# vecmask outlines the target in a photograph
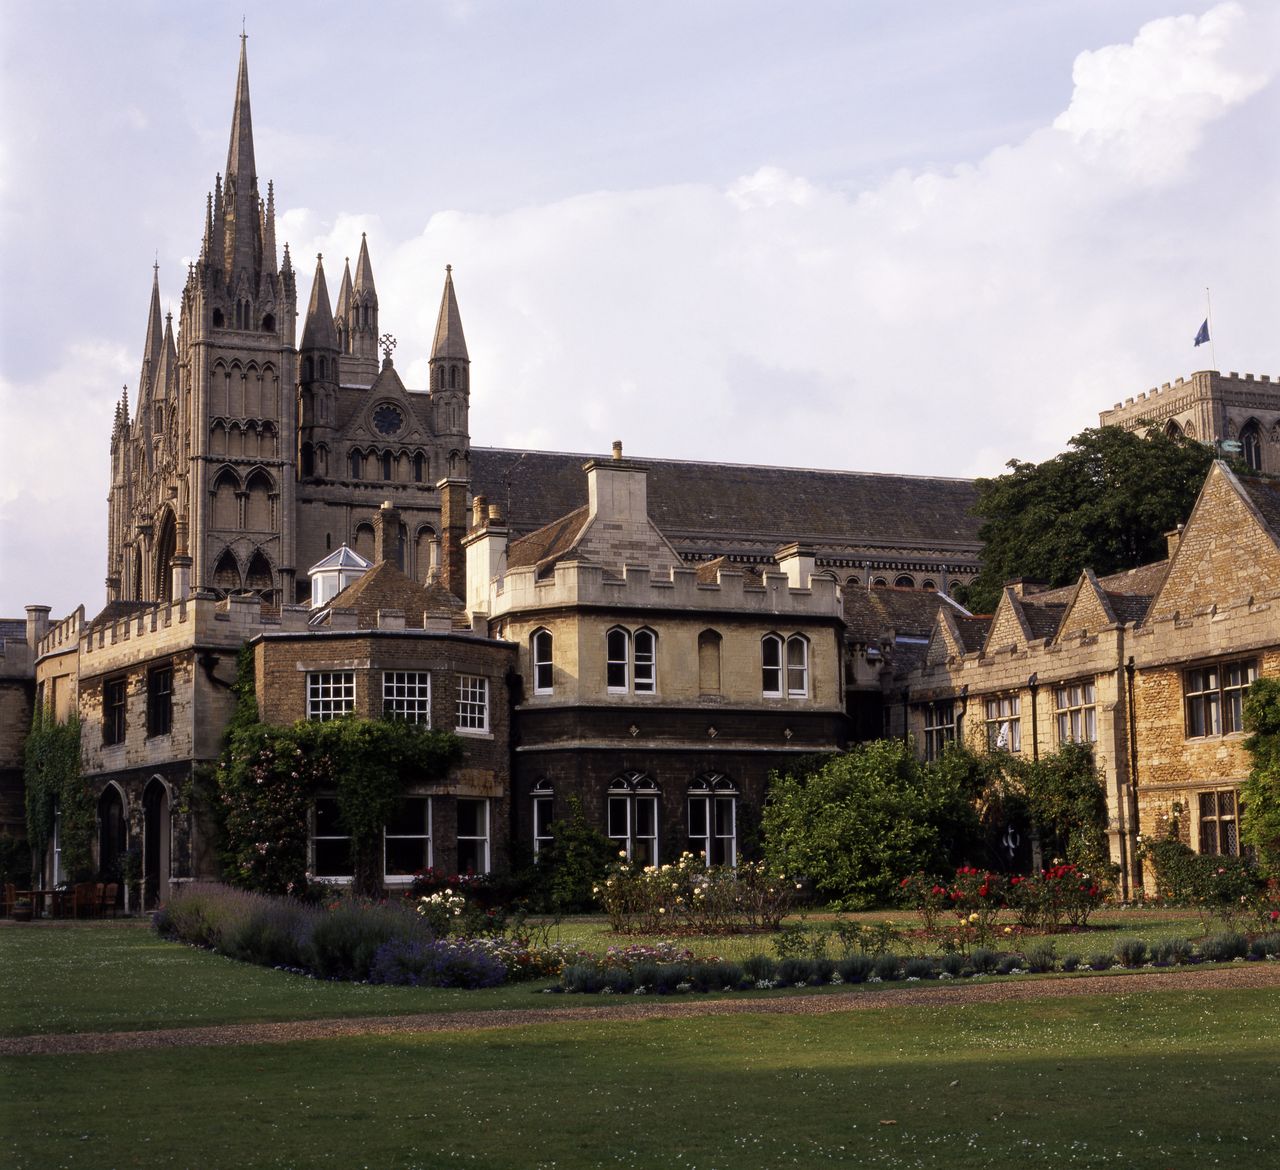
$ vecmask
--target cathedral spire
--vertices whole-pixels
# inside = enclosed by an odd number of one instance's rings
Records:
[[[431,356],[431,362],[446,361],[469,362],[469,358],[451,273],[451,265],[447,265],[445,284],[436,327]]]
[[[339,347],[321,255],[318,256],[311,297],[302,334],[300,351],[322,349],[337,352]]]
[[[336,316],[342,319],[344,323],[350,311],[352,303],[352,280],[349,261],[349,257],[346,257],[344,265],[344,272],[340,287],[336,308]]]
[[[362,232],[362,238],[355,276],[353,290],[355,294],[366,293],[372,296],[375,306],[377,300],[367,242],[366,234]]]
[[[225,228],[223,240],[223,265],[229,277],[240,271],[256,274],[262,270],[263,247],[261,202],[258,192],[253,140],[247,65],[247,37],[242,33],[238,75],[226,171],[223,181]]]
[[[158,262],[153,265],[153,279],[141,371],[138,384],[141,390],[146,385],[149,373],[154,375],[160,359],[163,341],[163,320],[161,312],[158,282]]]

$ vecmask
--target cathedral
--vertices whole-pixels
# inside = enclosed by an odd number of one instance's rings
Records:
[[[199,256],[188,268],[177,324],[162,314],[155,270],[138,384],[117,406],[111,437],[106,608],[50,622],[47,606],[28,606],[26,620],[0,623],[0,803],[0,830],[23,836],[22,734],[36,709],[80,721],[82,774],[96,802],[92,868],[109,879],[137,857],[133,907],[155,905],[181,882],[219,874],[215,837],[192,792],[221,749],[241,650],[252,650],[259,715],[270,723],[349,716],[408,718],[458,735],[465,757],[446,779],[410,787],[386,836],[384,885],[405,885],[424,866],[483,873],[537,853],[572,807],[635,861],[671,860],[687,848],[728,864],[755,854],[771,774],[856,741],[914,732],[924,752],[1030,713],[1032,751],[1065,742],[1047,687],[1017,681],[1037,655],[1068,659],[1051,636],[1085,642],[1053,699],[1098,693],[1076,707],[1114,740],[1108,773],[1115,860],[1140,882],[1131,847],[1141,820],[1162,811],[1144,800],[1135,739],[1115,696],[1142,694],[1125,675],[1148,660],[1098,658],[1098,629],[1131,630],[1156,592],[1151,580],[1104,582],[1086,634],[1053,625],[1067,610],[1066,596],[1008,594],[996,622],[971,615],[951,599],[981,568],[975,483],[962,479],[625,457],[619,441],[608,456],[470,445],[471,364],[451,268],[446,268],[425,388],[404,386],[383,324],[367,238],[332,295],[319,256],[298,334],[299,290],[287,242],[277,251],[274,188],[257,177],[245,43],[242,38],[226,167],[207,196]],[[1209,373],[1123,405],[1102,420],[1132,427],[1160,425],[1240,450],[1251,469],[1273,470],[1280,445],[1280,399],[1271,380]],[[1220,591],[1195,595],[1253,622],[1256,596],[1236,597],[1244,577],[1270,597],[1278,525],[1272,494],[1225,477],[1186,547],[1257,514],[1254,571],[1223,563]],[[327,881],[351,879],[333,793],[315,792],[308,816],[308,870]],[[1235,668],[1274,674],[1280,634],[1266,621]],[[1184,639],[1171,651],[1162,625],[1147,659],[1217,652]],[[65,881],[54,814],[42,883]],[[1180,775],[1159,778],[1181,807],[1204,796]],[[1241,767],[1237,751],[1211,793],[1224,809]],[[1179,699],[1158,725],[1177,739]],[[1169,620],[1179,630],[1192,601]],[[1115,764],[1118,743],[1134,762]]]

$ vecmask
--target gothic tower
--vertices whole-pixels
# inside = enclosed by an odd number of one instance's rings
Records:
[[[193,585],[222,592],[252,589],[274,604],[293,601],[295,571],[295,473],[297,421],[295,332],[296,286],[286,244],[282,266],[276,267],[274,194],[270,183],[263,201],[255,165],[245,39],[242,39],[227,166],[208,199],[200,259],[190,268],[182,299],[179,361],[187,394],[186,471],[176,497],[176,513],[189,534],[176,551],[190,554]]]
[[[448,265],[429,364],[433,427],[435,432],[447,446],[447,466],[442,469],[449,477],[467,477],[469,473],[469,358],[452,278],[452,266]]]

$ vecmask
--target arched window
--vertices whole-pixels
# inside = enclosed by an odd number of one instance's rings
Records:
[[[607,632],[606,639],[606,690],[612,693],[624,693],[629,689],[630,669],[630,637],[627,630],[615,627]]]
[[[535,856],[553,843],[553,835],[551,829],[554,816],[554,790],[550,781],[542,777],[534,785],[531,791],[532,811],[533,849]]]
[[[350,468],[351,478],[357,480],[362,477],[362,457],[360,452],[356,451],[352,451],[350,457]]]
[[[882,588],[887,587],[887,582],[885,578],[881,577],[877,577],[872,580],[871,584],[873,588]]]
[[[314,380],[314,359],[309,355],[304,358],[303,365],[303,380],[308,382]]]
[[[534,694],[553,694],[553,638],[550,631],[544,628],[536,631],[531,638],[534,684]]]
[[[799,634],[784,639],[781,635],[771,633],[762,638],[762,692],[765,698],[803,698],[808,696],[808,640]]]
[[[654,693],[656,689],[656,634],[650,629],[637,630],[634,636],[633,688],[636,693]]]
[[[861,585],[860,578],[856,575],[851,575],[846,580],[846,587],[857,587]]]
[[[262,323],[262,331],[265,333],[274,333],[276,328],[274,315],[270,314],[266,314],[263,318]]]
[[[904,588],[914,588],[915,584],[914,578],[909,575],[904,574],[898,576],[894,582],[895,587]]]
[[[357,552],[367,560],[373,561],[374,549],[374,534],[372,524],[366,522],[356,525],[355,536],[352,546]]]
[[[260,550],[255,550],[247,568],[245,580],[246,588],[258,593],[268,604],[273,603],[275,598],[274,583],[274,575],[267,559]]]
[[[1254,471],[1262,471],[1262,441],[1261,430],[1257,420],[1251,419],[1242,429],[1240,433],[1240,440],[1242,447],[1242,458],[1246,465]]]
[[[1166,436],[1172,439],[1177,439],[1183,437],[1183,432],[1182,428],[1176,420],[1171,419],[1165,426],[1165,432]]]
[[[608,789],[607,835],[629,859],[642,865],[656,865],[658,856],[658,805],[659,791],[652,779],[643,773],[627,772],[614,779]]]
[[[223,596],[241,589],[241,578],[239,568],[232,552],[228,548],[219,557],[215,565],[212,580],[213,587]]]
[[[937,590],[936,582],[931,579],[927,579],[922,582],[921,589],[924,591],[932,592]]]
[[[172,564],[176,551],[176,527],[173,512],[166,509],[160,525],[156,548],[154,597],[160,601],[173,601],[172,584]]]
[[[703,857],[707,865],[736,865],[737,857],[736,824],[736,810],[738,791],[732,781],[718,773],[706,773],[694,780],[688,789],[688,831],[690,852]]]
[[[457,376],[458,370],[457,366],[451,366],[449,372],[449,384],[450,388],[456,388],[457,384]]]
[[[414,481],[418,483],[423,482],[426,468],[426,460],[423,452],[419,452],[414,455],[413,465],[414,469]]]
[[[386,481],[391,481],[393,478],[393,459],[392,454],[388,451],[384,451],[381,458],[382,468],[382,478]]]
[[[269,476],[263,471],[257,470],[249,478],[246,484],[246,492],[244,523],[246,530],[260,532],[273,530],[272,499],[274,486]]]
[[[722,637],[717,631],[709,629],[701,632],[698,637],[699,690],[701,694],[713,695],[721,692],[721,659]]]
[[[314,476],[315,468],[314,447],[309,443],[303,443],[301,446],[300,457],[300,471],[302,477],[307,478]]]
[[[219,308],[215,308],[212,313],[212,326],[215,328],[223,328],[225,324],[225,317],[223,311]]]
[[[240,486],[238,478],[230,468],[223,468],[214,480],[211,523],[213,529],[234,530],[241,528],[237,493]]]
[[[326,358],[323,355],[318,358],[318,370],[319,378],[323,380],[327,378],[328,374]]]

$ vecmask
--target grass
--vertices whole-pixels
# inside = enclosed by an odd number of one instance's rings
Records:
[[[0,928],[0,1035],[143,1029],[250,1022],[505,1008],[534,1009],[564,1004],[562,997],[538,994],[548,981],[477,991],[374,986],[325,982],[244,964],[157,938],[140,922]],[[1079,935],[1055,935],[1059,954],[1103,951],[1122,938],[1139,937],[1149,940],[1198,934],[1198,918],[1173,912],[1118,911],[1102,917],[1098,929]],[[593,952],[632,942],[657,941],[612,935],[602,918],[574,918],[559,924],[561,939]],[[684,940],[699,955],[717,954],[734,960],[771,950],[769,935]],[[574,1005],[591,1005],[597,997],[574,997]],[[832,920],[830,915],[812,915],[810,921],[818,925]],[[885,916],[861,914],[860,921]]]
[[[842,1015],[537,1025],[466,1034],[383,1036],[235,1048],[155,1050],[96,1056],[26,1057],[6,1061],[0,1115],[0,1155],[14,1170],[121,1166],[441,1168],[719,1167],[730,1170],[799,1166],[940,1167],[1237,1166],[1279,1164],[1280,1000],[1272,991],[1205,993],[1171,992],[1080,1000],[897,1009]]]

